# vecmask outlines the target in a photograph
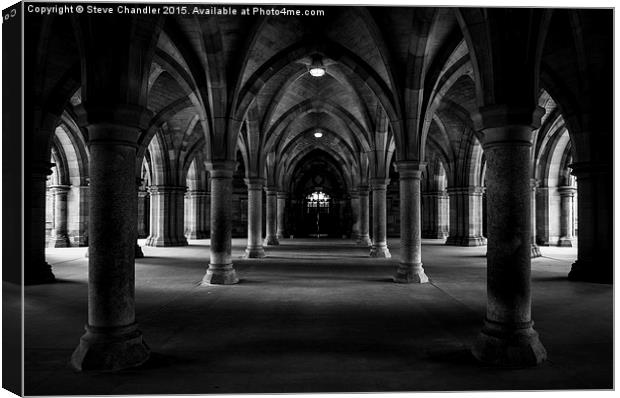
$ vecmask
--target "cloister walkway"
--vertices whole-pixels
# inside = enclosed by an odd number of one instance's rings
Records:
[[[432,283],[405,285],[391,283],[399,258],[398,240],[389,241],[393,259],[368,259],[367,250],[345,240],[283,240],[278,247],[266,247],[268,258],[241,260],[246,239],[233,239],[233,257],[241,283],[229,286],[199,286],[208,260],[208,240],[190,241],[190,246],[175,248],[142,247],[146,257],[136,261],[136,318],[153,353],[144,367],[113,373],[74,373],[67,364],[78,340],[87,315],[87,259],[83,257],[85,248],[47,249],[47,256],[59,283],[25,287],[25,327],[26,395],[121,394],[257,393],[466,390],[611,388],[613,357],[613,286],[569,281],[565,278],[577,254],[574,248],[541,247],[543,257],[532,260],[533,317],[550,359],[539,367],[524,369],[493,369],[477,363],[469,353],[470,344],[480,330],[485,312],[485,247],[452,247],[435,240],[423,240],[423,261]]]

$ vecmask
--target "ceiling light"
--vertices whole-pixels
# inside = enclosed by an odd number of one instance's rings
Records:
[[[326,71],[324,66],[320,55],[316,55],[314,56],[313,57],[312,64],[310,65],[309,72],[313,77],[321,77],[325,75]]]
[[[317,131],[314,133],[314,137],[317,138],[321,138],[323,135],[323,133],[319,131]]]

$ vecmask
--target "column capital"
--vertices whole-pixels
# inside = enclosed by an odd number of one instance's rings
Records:
[[[285,191],[278,191],[277,194],[277,198],[280,199],[284,199],[284,200],[288,199],[289,193]]]
[[[178,186],[158,185],[152,185],[148,187],[148,192],[152,194],[159,194],[170,193],[179,192],[183,193],[187,191],[187,187],[183,186]]]
[[[265,179],[263,178],[245,178],[244,181],[248,188],[248,190],[260,190],[264,187]]]
[[[65,193],[69,191],[71,187],[68,185],[50,185],[48,188],[55,193]]]
[[[57,164],[48,162],[35,162],[30,165],[30,169],[32,177],[46,180],[48,176],[53,173],[52,168]]]
[[[484,193],[485,191],[485,187],[479,186],[468,186],[464,187],[448,187],[446,190],[448,195],[456,195],[460,194],[475,195],[480,195]]]
[[[266,185],[264,188],[265,192],[269,195],[276,195],[278,190],[278,187],[275,185]]]
[[[539,180],[535,178],[531,178],[530,181],[530,186],[534,192],[535,191],[536,191],[540,184]]]
[[[131,104],[101,105],[84,102],[74,108],[77,118],[78,125],[89,129],[89,139],[90,137],[90,126],[103,125],[110,125],[130,127],[139,130],[146,130],[154,114],[145,107],[139,105]]]
[[[396,162],[396,167],[398,174],[399,172],[400,179],[420,179],[423,171],[425,170],[427,163],[418,161],[403,160]]]
[[[544,108],[537,106],[497,105],[482,107],[475,113],[472,116],[476,130],[481,131],[481,141],[483,148],[498,144],[531,145],[533,137],[533,130],[539,128],[541,123],[541,119],[545,112]]]
[[[185,194],[189,197],[206,197],[208,193],[206,190],[187,190]]]
[[[233,177],[234,172],[237,162],[232,160],[212,160],[210,161],[205,161],[205,166],[209,173],[210,178],[221,179],[225,179]]]
[[[390,178],[371,178],[369,182],[370,182],[370,188],[373,190],[385,190],[387,186],[390,182]]]
[[[369,185],[363,185],[361,184],[356,187],[356,190],[359,195],[366,195],[368,194],[370,189]]]
[[[558,193],[559,193],[561,197],[573,197],[577,191],[578,190],[574,187],[570,186],[562,186],[558,187]]]

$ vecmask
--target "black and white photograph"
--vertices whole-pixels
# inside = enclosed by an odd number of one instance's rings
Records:
[[[71,396],[397,393],[555,391],[589,393],[614,391],[614,5],[491,4],[219,2],[26,1],[2,4],[2,388],[20,396]]]

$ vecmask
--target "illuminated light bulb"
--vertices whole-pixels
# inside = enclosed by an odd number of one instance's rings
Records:
[[[314,133],[314,137],[317,138],[321,138],[323,135],[323,133],[319,131],[318,131]]]

